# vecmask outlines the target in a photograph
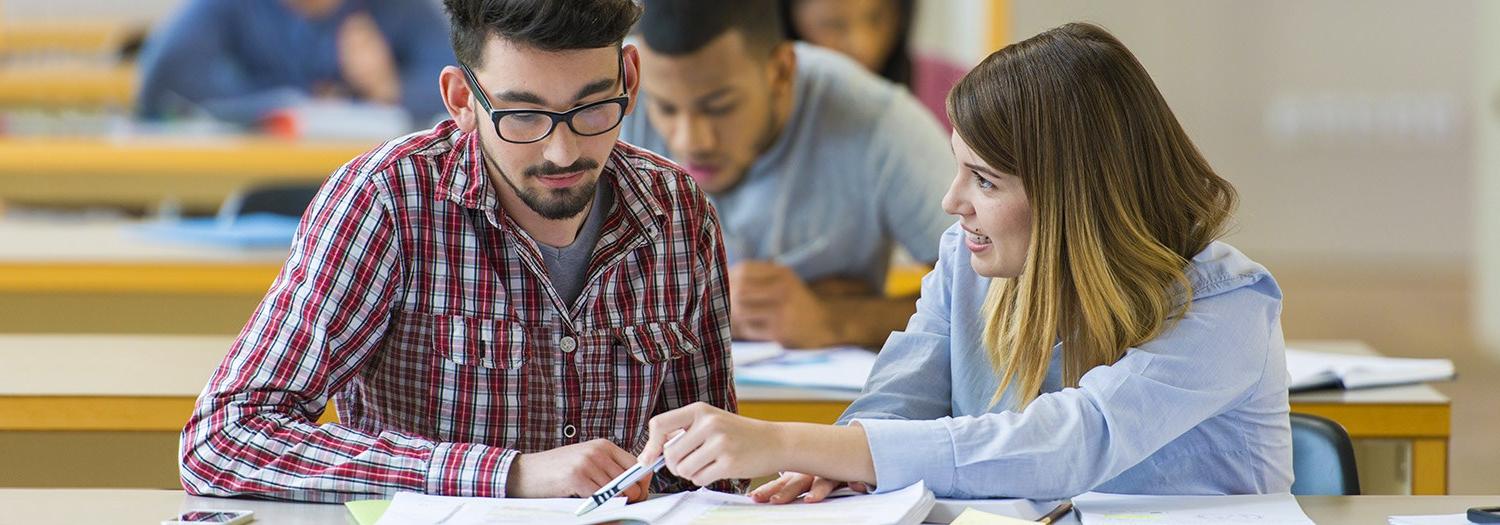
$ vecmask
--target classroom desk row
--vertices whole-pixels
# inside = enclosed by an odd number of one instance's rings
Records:
[[[0,335],[0,432],[108,433],[113,432],[179,432],[206,380],[233,340],[227,336],[22,335]],[[1340,422],[1354,439],[1390,439],[1411,441],[1412,493],[1426,495],[1446,494],[1450,409],[1450,400],[1426,384],[1385,388],[1293,394],[1291,410],[1325,416]],[[744,386],[737,387],[741,413],[762,419],[827,423],[834,421],[856,394],[852,392],[786,387]],[[1365,344],[1348,341],[1298,341],[1295,347],[1317,351],[1374,354]],[[333,410],[328,410],[324,421],[333,421]]]
[[[331,173],[375,144],[361,141],[334,142],[284,140],[266,137],[195,137],[165,136],[125,138],[0,137],[0,199],[41,204],[78,204],[147,205],[169,199],[198,207],[214,207],[233,192],[255,184],[322,181]],[[4,88],[5,76],[0,73],[0,89]]]
[[[74,222],[28,219],[0,219],[0,291],[0,320],[0,332],[216,334],[237,333],[271,283],[285,259],[287,249],[243,249],[210,245],[186,245],[142,238],[138,230],[139,222],[127,220],[94,220]],[[925,268],[893,267],[887,291],[898,296],[915,296]]]
[[[191,510],[252,510],[257,523],[296,525],[355,523],[342,504],[292,503],[190,496],[180,491],[157,490],[25,489],[0,489],[0,523],[158,523],[181,512]],[[1471,507],[1495,505],[1500,496],[1298,496],[1297,501],[1311,520],[1322,525],[1363,525],[1385,522],[1389,515],[1461,514]],[[1060,523],[1077,523],[1075,514]]]

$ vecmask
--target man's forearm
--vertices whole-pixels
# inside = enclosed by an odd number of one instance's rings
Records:
[[[842,344],[849,344],[879,349],[891,332],[903,329],[916,310],[916,297],[852,296],[843,296],[825,297],[823,300],[839,340]]]

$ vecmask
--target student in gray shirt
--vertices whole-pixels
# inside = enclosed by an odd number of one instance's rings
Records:
[[[909,92],[864,70],[859,64],[830,50],[786,40],[775,0],[704,2],[700,0],[650,0],[637,29],[643,79],[640,98],[646,111],[625,118],[621,139],[666,155],[683,165],[718,208],[730,264],[731,326],[736,339],[773,340],[794,348],[854,344],[877,347],[914,312],[914,298],[887,298],[882,294],[889,258],[897,242],[920,261],[931,263],[937,259],[938,239],[953,220],[941,210],[941,198],[957,169],[940,125]]]

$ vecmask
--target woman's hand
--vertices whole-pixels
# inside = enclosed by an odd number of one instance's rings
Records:
[[[793,472],[783,472],[780,477],[753,490],[749,495],[757,503],[785,504],[793,501],[806,492],[805,502],[814,503],[824,500],[830,493],[845,484],[835,480]],[[865,483],[856,482],[847,484],[854,492],[869,493],[869,487]]]
[[[641,463],[649,465],[660,455],[665,454],[667,468],[679,477],[702,487],[720,479],[747,478],[766,475],[779,471],[787,447],[782,442],[775,423],[756,420],[731,413],[705,403],[700,402],[657,415],[649,423],[649,439],[638,459]],[[678,429],[684,432],[669,446],[663,446]]]

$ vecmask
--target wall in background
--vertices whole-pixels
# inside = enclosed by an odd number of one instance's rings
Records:
[[[45,20],[50,22],[76,20],[97,21],[154,22],[172,11],[183,0],[133,0],[123,1],[101,0],[4,0],[0,5],[0,13],[7,23],[22,20]]]
[[[1477,80],[1473,99],[1476,110],[1476,168],[1477,190],[1473,201],[1478,214],[1475,267],[1476,302],[1474,318],[1481,340],[1492,353],[1500,356],[1500,2],[1481,2],[1477,18],[1480,38],[1477,61]]]
[[[1335,265],[1373,263],[1467,268],[1472,258],[1474,227],[1472,121],[1477,4],[1466,1],[1431,3],[1377,0],[1355,4],[1336,0],[1238,2],[1229,0],[1138,0],[1127,2],[1092,0],[1020,0],[1013,2],[1014,38],[1022,39],[1065,22],[1079,20],[1099,23],[1120,37],[1148,69],[1187,130],[1216,169],[1240,189],[1243,199],[1232,241],[1257,258]]]

